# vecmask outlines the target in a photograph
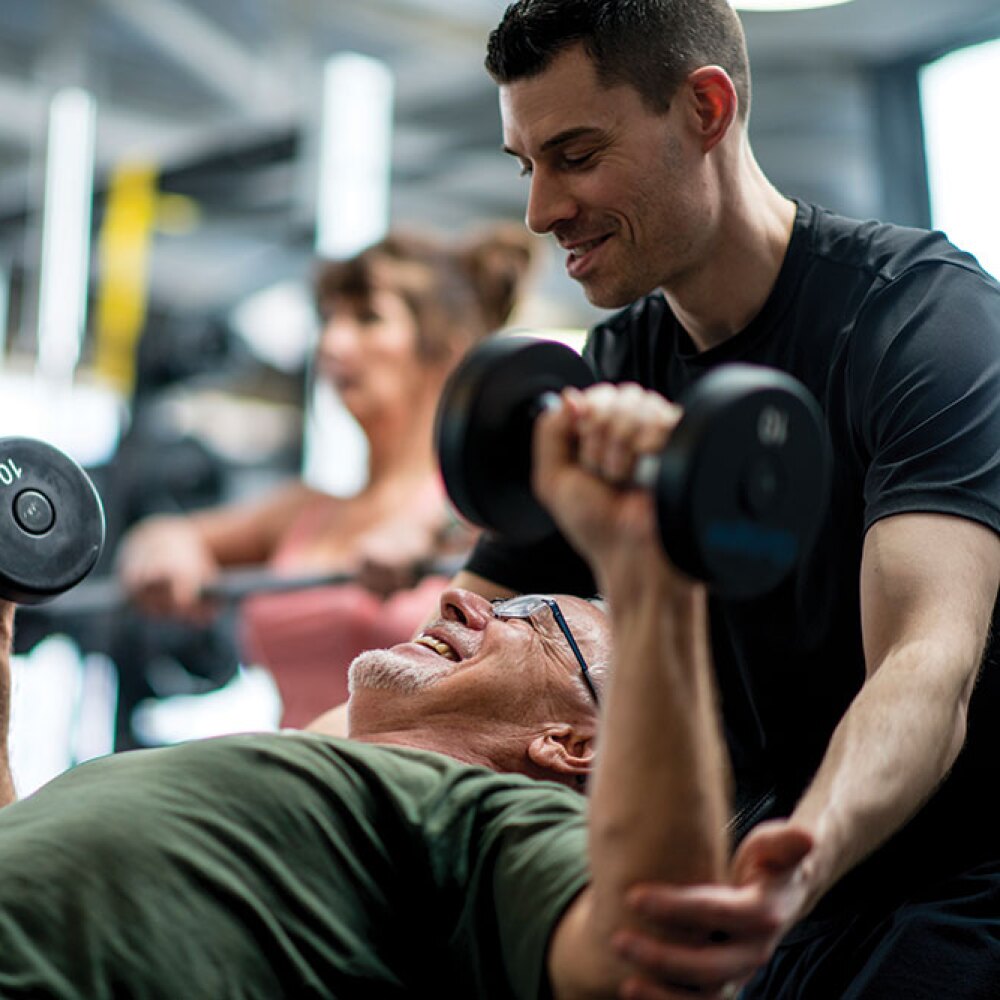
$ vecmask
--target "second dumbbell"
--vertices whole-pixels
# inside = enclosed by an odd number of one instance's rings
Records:
[[[0,598],[22,604],[35,604],[47,601],[76,585],[93,569],[101,553],[105,536],[105,519],[101,501],[88,475],[73,459],[48,443],[30,437],[0,438]]]

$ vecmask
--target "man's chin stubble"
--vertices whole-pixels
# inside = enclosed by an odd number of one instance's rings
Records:
[[[348,674],[349,694],[360,688],[375,690],[389,690],[405,693],[411,693],[425,689],[453,671],[453,664],[443,659],[438,663],[431,662],[416,664],[411,660],[388,649],[364,651],[352,661]]]

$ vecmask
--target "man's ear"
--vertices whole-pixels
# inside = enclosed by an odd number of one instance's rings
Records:
[[[594,727],[574,726],[567,723],[554,723],[549,725],[530,742],[527,752],[531,763],[550,779],[582,787],[591,773],[594,757]]]
[[[724,138],[737,116],[739,103],[734,84],[726,71],[719,66],[710,65],[700,67],[692,72],[687,78],[697,122],[698,131],[701,137],[703,152],[708,152]]]

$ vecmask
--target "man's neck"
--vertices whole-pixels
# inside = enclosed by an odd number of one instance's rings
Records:
[[[467,745],[460,745],[457,741],[442,738],[442,734],[432,731],[416,729],[407,729],[372,733],[358,734],[350,733],[350,739],[360,742],[436,752],[453,758],[467,764],[497,769],[488,754],[479,753]]]
[[[525,746],[527,741],[524,731],[512,725],[495,720],[487,727],[482,720],[477,721],[462,713],[454,713],[445,708],[434,712],[415,713],[410,717],[403,717],[396,713],[365,714],[363,718],[349,709],[347,734],[352,740],[374,744],[403,747],[440,753],[466,764],[483,767],[502,772],[522,772],[526,764]]]
[[[369,448],[369,470],[371,481],[379,482],[390,478],[436,476],[438,467],[433,445],[433,430],[437,397],[428,394],[409,407],[382,416],[378,422],[365,427]]]
[[[705,351],[727,340],[745,328],[759,313],[773,290],[790,242],[796,211],[794,203],[780,194],[767,180],[751,158],[743,171],[744,182],[726,199],[710,263],[662,290],[678,320],[691,337],[699,351]]]

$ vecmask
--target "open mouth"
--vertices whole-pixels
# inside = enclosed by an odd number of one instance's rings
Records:
[[[610,234],[595,239],[579,243],[567,248],[566,268],[571,278],[579,278],[587,271],[594,258],[596,251],[610,239]]]
[[[440,656],[453,662],[459,662],[460,658],[456,651],[449,645],[442,640],[426,634],[423,634],[413,641],[417,645],[423,646]]]
[[[568,251],[571,258],[577,258],[581,257],[605,241],[609,237],[603,236],[596,239],[581,243],[573,247]]]

